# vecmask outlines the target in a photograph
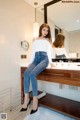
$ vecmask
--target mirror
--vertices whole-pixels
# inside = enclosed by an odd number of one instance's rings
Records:
[[[71,1],[66,2],[65,0],[54,0],[56,1],[52,1],[44,5],[44,22],[49,24],[51,28],[52,38],[53,36],[53,41],[54,41],[56,34],[55,35],[57,29],[57,34],[61,29],[61,31],[65,36],[65,47],[67,52],[71,58],[75,58],[79,59],[80,57],[80,1],[78,1],[78,0],[74,2],[73,0]]]

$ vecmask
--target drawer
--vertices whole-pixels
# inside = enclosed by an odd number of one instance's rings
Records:
[[[71,85],[80,86],[80,71],[74,70],[68,70],[54,69],[46,69],[38,75],[37,78],[39,80],[45,81],[54,82],[58,83]],[[21,79],[24,80],[24,73],[27,68],[28,67],[21,67]]]
[[[79,79],[80,81],[80,73],[78,72],[72,72],[71,74],[71,78],[75,79]]]
[[[62,77],[67,78],[71,78],[71,73],[64,72],[66,73],[62,72],[55,72],[51,73],[43,73],[43,75],[48,76],[52,77],[51,76],[54,78],[55,77],[59,77],[57,78],[61,77],[64,78]]]

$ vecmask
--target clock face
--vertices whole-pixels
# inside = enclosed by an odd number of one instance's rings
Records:
[[[28,41],[24,40],[25,41],[21,41],[21,47],[25,50],[27,51],[29,49],[29,45]]]

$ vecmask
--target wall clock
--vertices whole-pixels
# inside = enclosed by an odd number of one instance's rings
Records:
[[[21,41],[21,47],[24,49],[22,50],[28,51],[29,47],[29,45],[28,41],[24,40],[25,41]]]

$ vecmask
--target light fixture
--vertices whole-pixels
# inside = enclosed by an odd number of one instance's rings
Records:
[[[33,36],[34,38],[38,37],[39,31],[39,24],[36,20],[36,5],[38,5],[38,3],[36,2],[34,2],[35,8],[35,22],[33,24]]]
[[[76,21],[78,24],[80,21],[78,18]]]

